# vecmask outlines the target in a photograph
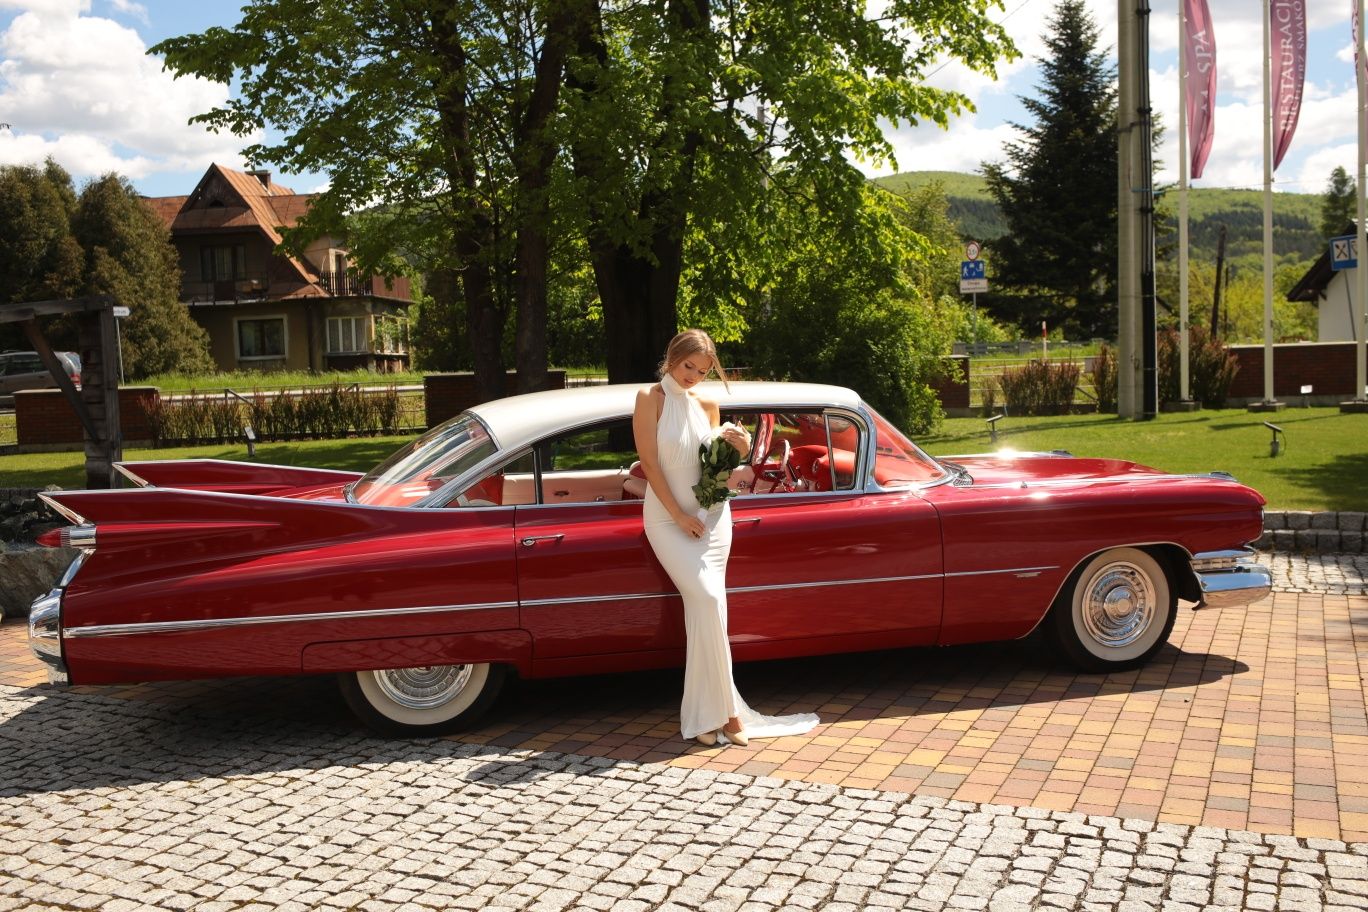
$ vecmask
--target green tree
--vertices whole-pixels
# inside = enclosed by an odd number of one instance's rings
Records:
[[[927,244],[918,227],[921,214],[894,195],[867,185],[856,213],[829,213],[797,194],[768,212],[775,238],[785,251],[766,294],[752,302],[746,311],[751,330],[741,354],[759,377],[833,383],[857,389],[869,403],[906,431],[921,433],[934,428],[941,418],[940,402],[928,384],[943,374],[951,340],[951,323],[936,312],[931,291],[936,282],[929,280],[920,265],[946,253],[945,248],[919,249]],[[932,223],[944,213],[942,209],[929,215]]]
[[[1008,233],[990,243],[996,283],[1015,292],[1012,296],[994,295],[988,301],[1000,317],[1023,326],[1036,326],[1041,319],[1075,337],[1113,336],[1116,328],[1116,176],[1117,172],[1115,72],[1098,46],[1099,31],[1083,0],[1061,0],[1049,19],[1039,98],[1022,97],[1022,102],[1035,121],[1029,126],[1014,124],[1024,138],[1005,147],[1006,163],[984,163],[983,172],[1008,225]]]
[[[1340,166],[1336,166],[1332,172],[1322,199],[1320,232],[1325,239],[1341,235],[1345,228],[1356,220],[1357,201],[1355,180]]]
[[[237,26],[166,41],[154,48],[174,71],[240,85],[239,97],[197,120],[244,136],[273,127],[280,141],[249,146],[247,157],[291,171],[324,170],[332,179],[293,241],[343,223],[359,204],[382,203],[366,227],[353,231],[353,249],[362,268],[393,268],[399,256],[457,275],[476,372],[494,389],[502,379],[502,326],[517,312],[516,352],[520,376],[546,366],[547,314],[555,275],[580,275],[579,263],[555,264],[556,251],[574,251],[556,232],[577,232],[599,297],[610,378],[625,380],[649,377],[681,314],[707,316],[733,334],[745,329],[740,302],[760,293],[780,256],[760,212],[799,185],[824,207],[852,214],[861,210],[863,179],[847,158],[890,159],[887,122],[939,123],[971,107],[967,96],[926,85],[923,75],[949,58],[992,75],[996,59],[1013,51],[1004,31],[986,16],[999,0],[895,0],[871,18],[862,5],[783,0],[723,4],[709,0],[653,0],[629,5],[590,0],[405,0],[323,4],[301,0],[254,0]]]
[[[50,158],[42,168],[22,166],[0,166],[0,303],[46,300],[70,297],[77,294],[83,256],[79,245],[71,235],[70,220],[76,205],[76,195],[69,175]],[[29,344],[18,324],[0,324],[0,349],[28,348]],[[75,339],[63,339],[61,344],[70,346]]]
[[[88,183],[81,191],[71,223],[71,233],[85,252],[83,291],[87,294],[112,294],[116,304],[129,307],[130,315],[121,322],[121,345],[125,376],[135,378],[167,373],[208,373],[216,369],[208,353],[208,336],[179,301],[181,278],[178,256],[166,228],[126,179],[110,174]]]

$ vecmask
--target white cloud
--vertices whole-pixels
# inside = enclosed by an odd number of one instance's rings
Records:
[[[116,13],[120,13],[136,19],[146,25],[150,22],[147,8],[143,5],[132,0],[108,0]]]
[[[895,171],[923,171],[927,170],[977,172],[985,159],[1000,158],[1003,144],[1017,137],[1016,131],[1008,124],[999,124],[985,128],[978,125],[976,117],[970,115],[951,122],[950,129],[944,130],[933,124],[925,124],[915,127],[905,126],[887,133],[896,157],[896,168],[889,166],[867,170],[874,176],[889,174]]]
[[[115,170],[135,178],[162,171],[200,171],[211,161],[240,167],[242,140],[187,124],[190,117],[222,104],[229,96],[228,87],[195,78],[173,79],[159,59],[147,56],[146,45],[136,31],[107,18],[85,15],[91,4],[82,0],[0,0],[0,8],[22,8],[0,37],[0,113],[12,127],[12,135],[0,135],[0,163],[37,163],[50,154],[79,177]],[[130,14],[141,8],[137,3],[117,0],[112,5]]]

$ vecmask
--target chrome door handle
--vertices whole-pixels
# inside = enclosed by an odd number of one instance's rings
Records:
[[[733,526],[748,523],[751,524],[757,524],[761,521],[762,517],[746,517],[733,520]]]
[[[530,547],[539,541],[549,540],[556,541],[564,539],[564,533],[557,533],[558,534],[522,537],[521,542],[522,546]]]

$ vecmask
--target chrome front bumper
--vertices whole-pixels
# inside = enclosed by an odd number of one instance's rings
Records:
[[[1223,607],[1247,605],[1266,597],[1272,589],[1272,579],[1270,570],[1257,562],[1253,551],[1249,549],[1198,553],[1191,558],[1191,565],[1201,592],[1199,607]]]
[[[31,605],[29,619],[29,645],[36,656],[47,667],[49,683],[68,683],[67,669],[63,658],[60,617],[62,590],[56,589],[38,598]]]

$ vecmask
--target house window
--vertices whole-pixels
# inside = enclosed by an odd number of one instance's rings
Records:
[[[285,320],[284,316],[236,320],[238,355],[240,359],[264,358],[283,359],[286,353]]]
[[[228,281],[245,278],[245,249],[243,245],[231,245],[227,246],[201,246],[201,281]]]
[[[367,318],[363,316],[357,317],[332,317],[327,319],[327,353],[331,354],[367,352],[368,348]]]

